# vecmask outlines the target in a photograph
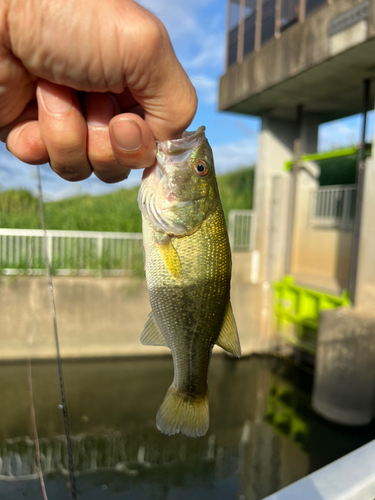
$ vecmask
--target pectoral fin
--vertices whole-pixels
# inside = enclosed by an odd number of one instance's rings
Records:
[[[168,346],[156,321],[154,317],[152,311],[149,315],[149,319],[146,323],[142,334],[140,340],[143,345],[162,346]]]
[[[177,252],[172,243],[171,239],[168,235],[164,235],[157,240],[157,245],[163,260],[169,271],[172,275],[176,278],[180,277],[181,271],[181,266],[179,257]]]
[[[216,343],[219,346],[229,353],[236,357],[241,357],[241,349],[237,329],[232,309],[231,303],[228,302],[222,327],[220,334]]]

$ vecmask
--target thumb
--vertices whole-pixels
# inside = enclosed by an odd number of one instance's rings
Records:
[[[162,22],[152,14],[147,12],[148,18],[147,27],[144,32],[141,56],[138,48],[130,54],[138,59],[133,66],[127,58],[124,66],[124,78],[133,97],[143,108],[145,121],[151,130],[156,140],[161,141],[178,138],[191,123],[196,113],[198,101],[195,89],[175,54],[168,34]],[[137,66],[135,70],[129,71],[133,67]]]

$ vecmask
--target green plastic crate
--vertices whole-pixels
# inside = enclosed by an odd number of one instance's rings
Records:
[[[320,311],[330,309],[334,309],[340,307],[349,307],[351,304],[349,297],[348,291],[345,289],[341,296],[337,296],[295,285],[293,276],[284,276],[283,280],[274,283],[274,305],[275,327],[278,334],[286,341],[302,350],[311,354],[315,354]]]

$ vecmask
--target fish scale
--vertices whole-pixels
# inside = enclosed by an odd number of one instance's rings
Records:
[[[182,139],[158,145],[163,154],[157,155],[162,163],[159,171],[149,174],[142,184],[139,196],[139,203],[143,217],[143,236],[146,261],[145,270],[152,312],[141,338],[143,344],[156,345],[166,345],[171,349],[174,367],[174,380],[157,415],[157,426],[163,433],[172,434],[180,432],[190,436],[201,436],[207,431],[209,423],[207,378],[212,348],[216,343],[236,356],[240,355],[239,341],[230,303],[231,254],[224,217],[216,181],[211,150],[201,128],[196,133],[187,133]],[[196,168],[205,166],[204,175]]]

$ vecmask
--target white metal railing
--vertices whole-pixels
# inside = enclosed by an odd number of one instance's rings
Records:
[[[232,251],[251,251],[254,229],[254,222],[255,216],[253,210],[229,210],[229,235]]]
[[[312,227],[319,228],[334,228],[344,230],[352,230],[354,224],[356,197],[356,185],[338,185],[336,186],[327,186],[321,187],[316,191],[312,193],[312,201],[310,221]]]
[[[142,271],[143,267],[142,233],[128,233],[48,230],[47,235],[47,249],[50,260],[52,272],[58,275],[80,275],[103,274],[107,275],[136,274]],[[5,274],[45,274],[44,232],[40,230],[6,229],[0,229],[0,273]]]
[[[102,274],[106,275],[139,274],[143,269],[144,264],[142,238],[142,233],[125,233],[103,232],[47,230],[47,249],[53,274],[60,275],[83,275]],[[0,228],[0,273],[7,275],[25,274],[30,275],[45,274],[44,234],[43,230],[8,229]],[[252,247],[252,238],[254,222],[254,213],[250,210],[231,210],[229,214],[229,232],[232,251],[250,251]]]
[[[375,500],[375,440],[332,463],[273,494],[263,500],[290,500],[294,499],[309,500]]]

